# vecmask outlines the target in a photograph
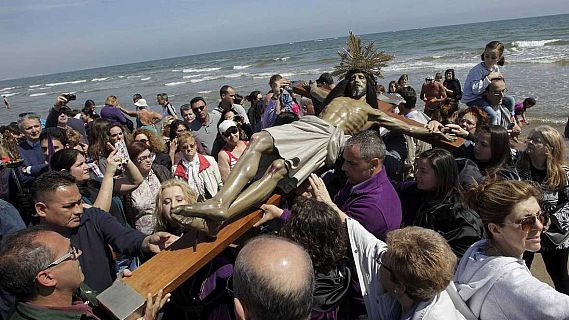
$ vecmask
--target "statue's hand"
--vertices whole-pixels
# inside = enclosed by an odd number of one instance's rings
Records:
[[[201,218],[184,216],[177,214],[172,213],[171,216],[172,220],[178,224],[181,227],[186,230],[192,230],[206,233],[208,235],[211,237],[216,237],[218,230],[222,223],[215,221],[211,221]]]
[[[180,216],[189,217],[191,216],[190,206],[188,205],[181,205],[179,206],[178,206],[171,208],[171,214],[172,216],[176,215]]]

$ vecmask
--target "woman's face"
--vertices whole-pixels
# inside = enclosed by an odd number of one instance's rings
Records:
[[[89,180],[90,176],[89,175],[89,168],[86,163],[85,161],[85,157],[83,155],[79,154],[76,159],[75,163],[71,166],[70,170],[70,174],[75,178],[77,182],[83,182]]]
[[[448,80],[452,80],[453,77],[452,72],[446,72],[445,75],[445,79]]]
[[[122,130],[123,129],[117,126],[113,126],[115,127],[111,127],[109,131],[110,142],[114,145],[117,141],[123,141],[124,139],[124,135]]]
[[[432,192],[436,190],[438,185],[438,179],[434,170],[429,160],[419,158],[417,162],[417,174],[416,172],[417,188],[420,190]]]
[[[406,77],[402,77],[399,81],[399,85],[404,87],[407,86],[408,80],[408,78]]]
[[[528,231],[524,231],[520,222],[527,218],[531,221],[531,218],[541,214],[541,210],[538,201],[533,197],[520,202],[514,206],[511,213],[505,218],[503,223],[490,228],[494,240],[498,245],[503,254],[520,258],[525,251],[536,252],[541,248],[541,234],[544,228],[543,224],[537,219]]]
[[[180,147],[181,152],[182,150],[182,155],[184,156],[187,161],[193,161],[197,153],[197,148],[196,143],[194,139],[188,139],[182,144],[181,142]]]
[[[527,152],[530,158],[537,160],[538,159],[546,159],[546,145],[542,136],[538,132],[534,132],[526,139]]]
[[[235,145],[238,143],[239,139],[239,131],[237,127],[229,127],[222,136],[225,142],[230,145]]]
[[[180,134],[187,131],[187,129],[185,125],[181,124],[179,124],[176,130],[176,135],[179,136],[179,134]]]
[[[171,209],[177,206],[182,205],[187,205],[188,202],[183,193],[181,188],[178,186],[175,186],[164,189],[162,193],[162,214],[168,221],[172,222],[171,213]]]
[[[497,64],[501,57],[499,51],[496,49],[486,49],[483,54],[484,58],[484,62],[487,68],[490,68]]]
[[[397,91],[397,87],[396,83],[391,83],[389,86],[389,93],[395,93]]]
[[[474,155],[475,159],[481,162],[485,163],[490,161],[492,156],[491,143],[491,137],[489,133],[483,131],[477,134],[477,141],[474,147]]]
[[[146,149],[146,150],[139,154],[136,158],[136,164],[141,173],[146,173],[150,172],[154,158],[154,156],[151,152],[150,150]]]
[[[466,113],[462,118],[460,123],[461,127],[470,133],[475,134],[477,126],[477,122],[478,120],[474,114],[470,113]]]
[[[227,112],[226,112],[224,116],[224,120],[233,120],[235,116],[236,115],[232,112],[234,111],[229,111]]]
[[[148,136],[142,133],[138,134],[137,134],[134,140],[138,142],[140,142],[144,143],[148,146],[150,147],[150,142]]]

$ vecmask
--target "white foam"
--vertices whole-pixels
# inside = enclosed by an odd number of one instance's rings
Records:
[[[110,78],[108,77],[105,77],[101,78],[93,78],[91,81],[93,82],[104,81]]]
[[[142,81],[146,81],[151,79],[151,77],[147,77],[139,79]]]
[[[205,75],[203,74],[192,74],[194,75],[189,75],[183,76],[183,79],[188,79],[197,78]]]
[[[549,39],[547,40],[542,40],[522,41],[515,41],[511,43],[513,47],[524,48],[542,47],[547,44],[562,41],[562,39]]]
[[[271,77],[274,73],[261,73],[257,74],[253,74],[253,79],[258,79]]]
[[[16,88],[17,87],[5,87],[7,88],[0,89],[0,92],[5,91],[9,91]]]
[[[178,82],[172,82],[164,84],[166,86],[174,86],[187,83],[188,82],[182,81]]]
[[[288,56],[284,56],[286,57],[279,57],[272,59],[275,61],[286,61],[291,58]]]
[[[120,75],[119,74],[118,78],[122,78],[121,79],[125,77],[126,76]]]
[[[179,72],[182,70],[176,69],[174,69],[170,71],[174,72]]]
[[[242,70],[250,67],[252,65],[235,65],[237,66],[233,66],[233,70]]]
[[[142,75],[131,75],[133,76],[128,76],[127,79],[138,78],[140,78],[144,76]]]
[[[27,90],[30,91],[34,91],[43,90],[47,90],[50,88],[46,87],[40,87],[38,88],[32,88]]]
[[[40,96],[41,96],[49,94],[50,93],[44,92],[42,93],[36,93],[28,95],[31,97]]]
[[[213,68],[193,68],[183,69],[182,72],[187,73],[207,72],[209,72],[216,71],[222,69],[219,67],[215,67]]]
[[[222,78],[219,76],[207,76],[205,77],[196,79],[192,79],[191,78],[190,83],[196,83],[204,81],[216,80]]]
[[[36,88],[42,86],[40,85],[30,85],[29,88]]]
[[[51,83],[45,84],[45,86],[50,87],[63,85],[72,84],[84,83],[88,81],[86,80],[78,80],[74,81],[60,82],[55,83]]]
[[[2,93],[2,96],[9,97],[19,94],[19,92],[14,92],[16,93]]]
[[[212,92],[211,90],[205,90],[203,91],[199,91],[196,93],[201,94],[208,94]]]
[[[224,76],[224,78],[238,78],[246,74],[244,73],[232,73],[234,74],[229,74]]]

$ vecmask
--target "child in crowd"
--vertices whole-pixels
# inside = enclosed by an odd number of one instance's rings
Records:
[[[536,105],[536,99],[532,97],[528,97],[521,102],[517,103],[514,108],[515,114],[515,119],[517,123],[520,123],[520,121],[518,121],[518,116],[521,116],[521,123],[529,124],[526,118],[526,110]]]

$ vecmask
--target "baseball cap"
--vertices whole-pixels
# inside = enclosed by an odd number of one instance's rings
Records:
[[[237,125],[234,121],[230,120],[223,120],[225,121],[221,122],[218,128],[220,134],[223,135],[229,128],[233,127],[237,127]]]

